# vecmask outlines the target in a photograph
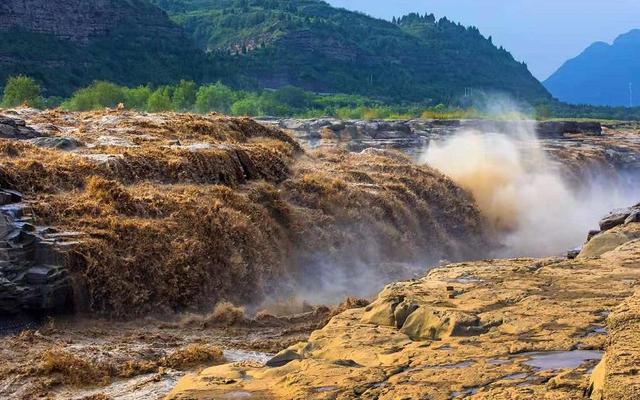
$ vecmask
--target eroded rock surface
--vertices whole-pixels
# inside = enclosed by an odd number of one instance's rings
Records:
[[[528,259],[498,260],[457,264],[432,270],[426,278],[388,285],[369,307],[349,310],[333,318],[327,326],[311,335],[308,341],[293,346],[281,353],[281,361],[275,368],[248,368],[235,364],[218,367],[184,378],[168,398],[183,399],[223,398],[231,393],[245,393],[247,398],[274,399],[416,399],[420,398],[439,399],[464,398],[477,399],[583,399],[592,395],[594,399],[633,399],[638,397],[638,312],[637,289],[640,278],[640,240],[630,240],[598,257],[577,260],[555,259]],[[638,224],[632,223],[623,227],[628,230],[638,230]],[[595,369],[606,351],[604,364]]]
[[[65,267],[64,254],[71,249],[74,244],[69,234],[62,234],[49,227],[37,226],[34,216],[24,202],[21,193],[9,190],[0,190],[0,334],[5,330],[4,321],[7,316],[14,316],[26,313],[44,313],[62,309],[69,304],[72,293],[69,275]],[[6,328],[10,330],[15,327],[10,324]]]

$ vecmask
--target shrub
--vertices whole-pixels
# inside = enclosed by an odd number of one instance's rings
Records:
[[[241,100],[237,101],[232,105],[231,110],[231,115],[242,116],[256,116],[261,114],[261,109],[260,100],[258,96],[252,95]]]
[[[175,87],[172,99],[173,109],[177,111],[187,111],[193,109],[196,101],[197,91],[196,84],[192,81],[181,80],[179,84]]]
[[[64,103],[63,107],[69,110],[76,111],[87,111],[100,108],[108,107],[112,108],[121,103],[126,103],[127,97],[125,93],[127,89],[109,82],[101,81],[97,81],[88,87],[77,91],[72,95],[71,99]]]
[[[147,110],[151,112],[159,112],[172,110],[171,92],[169,87],[160,87],[150,95],[147,102]]]
[[[234,93],[232,89],[219,82],[217,84],[201,86],[197,92],[196,97],[196,110],[202,113],[206,113],[212,111],[216,111],[224,113],[228,113],[229,112],[234,101]]]
[[[141,110],[145,110],[147,105],[148,100],[153,92],[149,86],[141,86],[125,90],[125,101],[124,103],[127,108]]]
[[[41,94],[41,88],[32,78],[20,75],[21,76],[10,77],[7,81],[4,89],[4,93],[1,105],[4,107],[15,107],[25,104],[32,107],[39,108],[43,107],[44,103]]]

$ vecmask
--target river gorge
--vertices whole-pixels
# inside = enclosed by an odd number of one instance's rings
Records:
[[[639,388],[634,384],[637,334],[638,209],[617,210],[601,221],[611,210],[640,202],[640,127],[633,123],[456,120],[368,121],[250,119],[170,113],[150,114],[119,110],[79,113],[21,108],[0,111],[0,174],[3,257],[0,272],[2,328],[6,336],[1,348],[0,395],[22,398],[182,398],[379,398],[564,398],[633,398]],[[610,397],[624,384],[632,397]]]

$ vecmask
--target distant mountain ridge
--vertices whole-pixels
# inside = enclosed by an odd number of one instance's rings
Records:
[[[629,106],[631,101],[634,106],[640,105],[640,28],[619,36],[612,44],[597,42],[588,47],[585,51],[575,58],[568,61],[556,72],[544,82],[545,87],[559,100],[575,104],[588,104],[610,106]],[[630,82],[637,93],[635,101],[630,97],[629,86]]]

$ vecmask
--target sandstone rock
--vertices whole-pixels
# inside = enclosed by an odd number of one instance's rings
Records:
[[[97,144],[102,146],[125,147],[135,147],[135,144],[128,140],[121,137],[105,135],[97,137]]]
[[[371,307],[346,311],[334,317],[328,325],[311,335],[304,359],[279,368],[244,368],[243,373],[247,378],[235,383],[232,390],[257,396],[266,393],[272,398],[322,398],[318,389],[327,390],[326,398],[401,399],[422,399],[446,400],[454,398],[499,399],[581,399],[602,392],[604,399],[636,400],[640,396],[640,383],[637,379],[640,362],[639,330],[640,292],[620,306],[635,291],[628,279],[636,276],[639,241],[633,241],[606,254],[600,259],[553,259],[541,261],[526,259],[469,262],[433,269],[426,278],[388,285]],[[177,399],[189,396],[214,398],[230,391],[228,385],[210,383],[202,373],[198,382],[186,377],[168,397]],[[574,356],[574,349],[602,350],[607,346],[606,359],[593,371],[592,390],[588,390],[588,376],[597,361]],[[608,335],[593,333],[594,322],[600,323],[608,311],[616,308],[607,320]],[[463,287],[454,300],[446,299],[448,286]],[[621,233],[634,229],[634,223],[604,233]],[[401,329],[396,328],[406,312],[416,305],[420,306],[406,318]],[[477,280],[461,283],[460,277],[475,276]],[[337,362],[339,360],[353,360],[358,364]]]
[[[622,245],[636,239],[640,238],[640,228],[637,226],[627,225],[627,229],[623,224],[593,237],[583,248],[577,258],[581,259],[594,257],[598,257],[608,252],[613,250]]]
[[[388,298],[386,299],[379,299],[365,308],[365,312],[362,317],[361,321],[364,323],[382,326],[396,326],[395,311],[396,307],[405,299],[399,298]]]
[[[591,399],[601,400],[606,399],[633,400],[640,398],[640,348],[640,291],[636,291],[633,295],[627,298],[624,302],[614,309],[607,319],[608,343],[603,360],[593,372],[591,378]]]
[[[590,230],[587,237],[587,242],[588,242],[594,237],[602,232],[603,231],[597,230]]]
[[[267,367],[281,367],[287,364],[292,361],[301,359],[304,357],[294,348],[290,348],[282,351],[265,363]]]
[[[398,329],[402,328],[406,321],[408,317],[414,313],[419,307],[419,305],[413,301],[405,299],[404,301],[397,305],[394,311],[394,315],[395,325]]]
[[[478,317],[470,314],[460,312],[436,310],[429,307],[424,306],[419,308],[408,317],[400,331],[404,333],[413,340],[439,340],[453,336],[474,336],[486,332],[486,329],[480,325],[480,321]]]
[[[578,248],[576,249],[575,249],[568,251],[567,256],[568,259],[573,259],[577,258],[582,250],[582,248]]]

